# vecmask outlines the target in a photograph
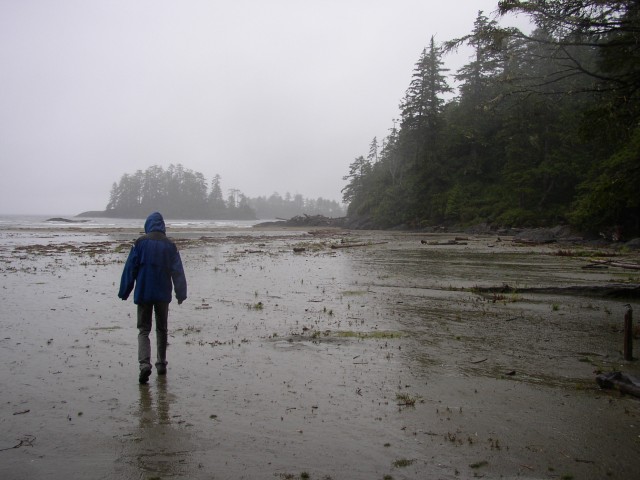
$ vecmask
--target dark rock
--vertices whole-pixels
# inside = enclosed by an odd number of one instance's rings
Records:
[[[635,238],[629,241],[624,244],[624,247],[631,249],[636,250],[640,249],[640,238]]]
[[[567,226],[561,225],[550,228],[527,229],[517,233],[514,237],[515,240],[530,243],[552,243],[560,241],[578,241],[583,239],[577,235]]]

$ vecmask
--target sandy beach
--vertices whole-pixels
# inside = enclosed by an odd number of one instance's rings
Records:
[[[630,302],[640,320],[637,298],[529,290],[536,287],[599,286],[640,283],[638,272],[611,267],[585,269],[593,255],[586,247],[518,244],[495,236],[471,236],[455,241],[455,235],[294,229],[175,229],[167,232],[178,241],[188,281],[189,299],[181,306],[171,303],[167,377],[152,375],[148,385],[137,384],[135,305],[117,298],[120,275],[130,246],[139,229],[24,229],[0,231],[1,314],[0,363],[0,479],[424,479],[513,478],[536,479],[640,479],[640,399],[612,390],[601,390],[595,382],[596,372],[621,371],[640,377],[639,362],[622,360],[624,305]],[[638,253],[618,254],[618,259],[638,262]],[[505,293],[481,291],[506,284]]]

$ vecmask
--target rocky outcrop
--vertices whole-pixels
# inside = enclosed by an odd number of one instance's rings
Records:
[[[305,215],[295,216],[288,220],[283,220],[272,222],[265,222],[255,225],[255,227],[269,227],[273,226],[292,227],[333,227],[340,228],[345,226],[345,217],[333,218],[320,215],[311,215],[303,214]]]
[[[533,243],[537,244],[552,243],[559,242],[557,241],[569,242],[573,241],[580,242],[584,241],[584,237],[575,233],[570,227],[561,225],[550,228],[546,228],[526,229],[519,232],[514,235],[514,241],[524,243]]]

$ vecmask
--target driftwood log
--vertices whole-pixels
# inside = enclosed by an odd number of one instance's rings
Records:
[[[389,242],[377,242],[355,243],[333,244],[331,246],[332,249],[340,249],[358,247],[363,247],[367,246],[385,244]]]
[[[606,389],[617,389],[622,393],[640,397],[640,381],[628,375],[621,372],[611,372],[597,375],[596,377],[596,381],[601,388]]]
[[[640,270],[640,264],[630,263],[617,262],[610,260],[592,260],[590,264],[605,265],[627,269]]]
[[[490,294],[503,293],[501,294],[513,293],[524,294],[528,293],[535,294],[583,295],[586,296],[619,298],[640,298],[640,285],[636,284],[619,284],[597,285],[581,285],[558,287],[528,287],[514,288],[506,284],[501,286],[487,287],[474,287],[471,291],[482,294],[485,293]]]
[[[456,240],[436,241],[426,241],[422,240],[421,242],[422,244],[426,244],[432,246],[439,246],[460,245],[467,245],[467,242],[458,240],[459,239],[454,239]]]

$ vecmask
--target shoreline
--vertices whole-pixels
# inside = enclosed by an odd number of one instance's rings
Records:
[[[635,478],[640,472],[636,457],[640,400],[597,387],[594,371],[620,370],[640,375],[639,362],[624,362],[621,357],[622,300],[528,291],[524,288],[630,282],[638,275],[621,269],[585,270],[586,257],[557,255],[558,245],[523,245],[491,235],[471,236],[462,244],[446,243],[454,235],[377,231],[278,229],[203,232],[168,229],[169,236],[178,237],[189,285],[189,297],[181,306],[171,303],[168,377],[153,376],[146,387],[137,384],[135,305],[116,299],[117,285],[128,248],[139,229],[79,233],[62,228],[55,231],[21,231],[10,237],[0,235],[0,265],[3,281],[3,337],[0,341],[0,376],[6,386],[0,394],[1,450],[0,476],[11,479],[78,477],[91,470],[93,478],[218,478],[365,479],[391,477],[395,479],[499,477],[544,478],[569,474],[575,478]],[[474,291],[474,286],[519,286],[522,291]],[[332,244],[364,244],[355,248],[331,249]],[[432,245],[420,243],[424,237],[438,241]],[[627,252],[628,260],[638,261],[637,253]]]

